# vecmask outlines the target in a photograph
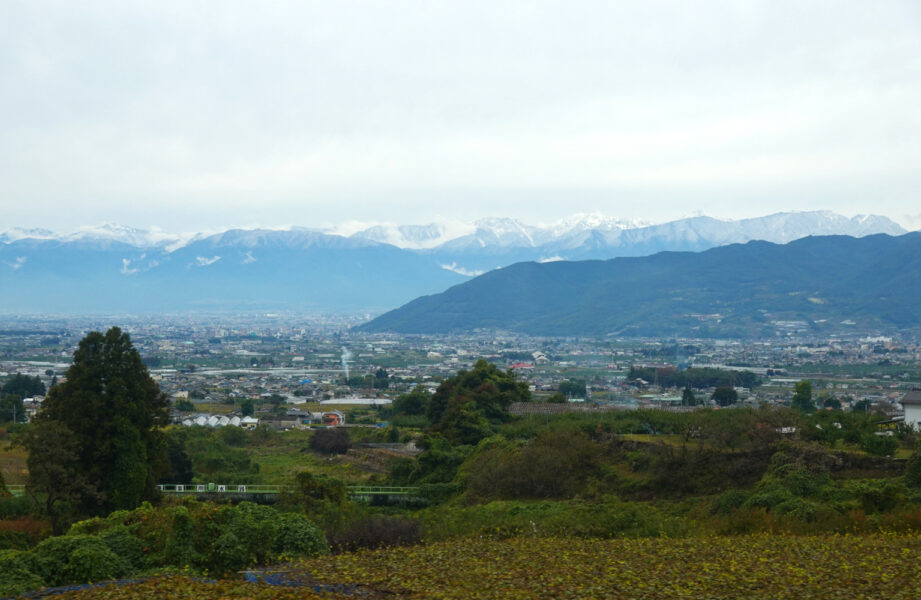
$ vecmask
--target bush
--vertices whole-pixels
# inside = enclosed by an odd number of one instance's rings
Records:
[[[730,489],[725,492],[716,499],[711,505],[710,510],[711,514],[729,515],[745,504],[749,497],[749,493],[738,489]]]
[[[870,454],[881,456],[890,456],[894,455],[898,448],[898,442],[896,438],[892,436],[882,436],[872,433],[868,433],[861,436],[859,445],[860,449]]]
[[[581,431],[572,429],[544,431],[525,445],[520,447],[507,443],[501,438],[491,438],[483,441],[476,454],[466,463],[468,492],[475,498],[520,499],[538,499],[567,498],[584,493],[589,479],[599,475],[601,447]]]
[[[275,539],[273,550],[278,557],[312,556],[326,554],[330,551],[326,539],[322,531],[304,515],[293,513],[287,513],[278,515],[277,535]]]
[[[148,558],[144,551],[145,546],[142,540],[132,534],[126,526],[117,526],[102,532],[98,536],[101,541],[114,553],[125,560],[133,570],[140,570],[149,566]]]
[[[251,564],[249,548],[232,532],[226,532],[217,538],[211,547],[211,551],[208,558],[208,565],[216,572],[228,572],[240,569]]]
[[[173,509],[172,514],[172,530],[167,537],[163,551],[158,561],[168,565],[183,567],[200,563],[201,557],[195,548],[196,536],[196,530],[195,523],[189,510],[184,506]],[[161,536],[167,532],[160,532]]]
[[[126,560],[113,552],[98,537],[83,535],[69,535],[49,538],[40,543],[33,551],[35,559],[35,571],[48,585],[60,585],[108,579],[122,576],[130,571],[130,566]]]
[[[333,428],[331,429],[323,429],[315,431],[311,437],[309,443],[309,447],[314,451],[332,454],[345,454],[351,447],[351,442],[348,430],[340,428]]]
[[[110,550],[101,540],[94,538],[89,538],[75,548],[71,554],[67,564],[63,570],[63,577],[66,583],[97,582],[122,577],[131,571],[131,567],[127,560]]]
[[[770,510],[777,506],[794,499],[794,497],[788,489],[778,486],[772,486],[761,490],[750,496],[744,504],[744,508],[762,508]]]
[[[422,537],[420,521],[411,518],[377,515],[350,524],[346,529],[330,534],[330,545],[337,552],[353,551],[362,548],[372,548],[392,547],[416,544],[420,542]]]
[[[906,490],[904,486],[896,481],[886,479],[882,480],[866,480],[854,483],[851,487],[851,491],[860,503],[863,510],[867,514],[887,512],[892,510],[904,501]]]
[[[89,536],[77,535],[71,536],[51,537],[39,543],[33,551],[35,562],[35,571],[48,585],[61,585],[65,582],[62,569],[69,561],[71,553],[86,539],[94,539]]]
[[[30,553],[13,550],[0,550],[0,597],[17,596],[29,591],[38,589],[44,586],[44,580],[33,571],[33,561]]]

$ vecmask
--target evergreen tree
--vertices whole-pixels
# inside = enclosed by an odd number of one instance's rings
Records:
[[[254,403],[252,399],[245,399],[241,404],[241,414],[244,416],[251,416],[255,413],[255,408]]]
[[[795,384],[795,390],[792,402],[792,407],[800,410],[804,412],[813,412],[815,409],[815,405],[812,399],[812,388],[810,380],[803,380]]]
[[[90,514],[130,508],[155,495],[155,471],[168,464],[165,439],[159,428],[168,423],[168,399],[152,379],[127,334],[115,326],[105,333],[91,332],[79,344],[65,382],[52,388],[45,400],[38,420],[57,422],[73,434],[78,452],[75,467],[90,487],[98,492],[97,500],[88,494],[80,503],[80,512]]]

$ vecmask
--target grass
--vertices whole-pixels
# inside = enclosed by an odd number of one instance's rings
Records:
[[[327,475],[351,483],[359,484],[366,482],[371,475],[345,457],[339,456],[324,457],[309,450],[308,445],[312,432],[304,430],[291,430],[273,433],[268,439],[243,447],[252,460],[260,465],[260,479],[267,483],[280,484],[289,483],[297,472],[308,470],[315,474]]]
[[[0,437],[0,468],[7,484],[25,484],[28,477],[28,470],[26,464],[28,454],[24,448],[11,446],[9,437],[4,430],[4,435]]]

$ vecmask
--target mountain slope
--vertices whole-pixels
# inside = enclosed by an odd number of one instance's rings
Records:
[[[843,330],[921,328],[921,232],[895,237],[880,235],[857,238],[842,236],[807,237],[784,245],[758,241],[716,248],[701,253],[665,252],[642,258],[625,257],[604,261],[522,263],[488,273],[436,295],[421,297],[362,326],[361,330],[409,333],[440,333],[495,328],[539,335],[713,335],[726,336],[773,335],[799,328],[819,333]]]

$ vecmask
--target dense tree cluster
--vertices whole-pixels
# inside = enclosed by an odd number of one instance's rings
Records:
[[[36,396],[41,396],[45,394],[46,388],[40,377],[36,376],[28,376],[17,373],[0,387],[0,395],[17,395],[21,398],[26,398]]]
[[[31,397],[44,395],[46,390],[45,385],[38,376],[33,377],[17,373],[3,384],[0,388],[0,422],[16,422],[21,423],[26,421],[26,417],[22,399]]]
[[[492,426],[509,419],[508,407],[513,403],[530,401],[531,395],[526,383],[517,380],[513,373],[502,371],[492,364],[480,359],[470,371],[460,370],[455,377],[444,380],[433,395],[429,404],[427,415],[435,430],[441,433],[453,443],[464,444],[474,444],[492,433]]]
[[[558,389],[559,393],[568,398],[585,398],[587,391],[586,381],[583,379],[568,379],[561,382]]]
[[[725,407],[736,403],[738,399],[738,394],[734,388],[730,386],[720,386],[715,389],[712,395],[712,399],[718,406]]]

